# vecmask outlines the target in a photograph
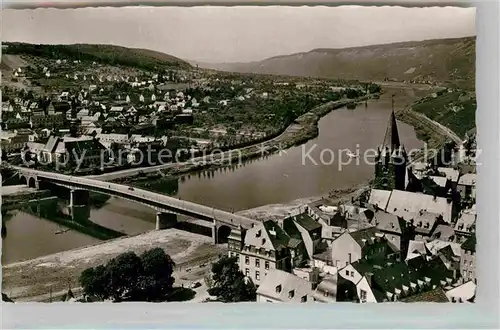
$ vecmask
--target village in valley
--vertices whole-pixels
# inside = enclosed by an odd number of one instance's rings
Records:
[[[329,303],[437,302],[474,303],[476,292],[476,128],[453,132],[453,127],[443,128],[438,117],[425,120],[445,137],[434,154],[411,155],[402,138],[400,116],[412,114],[395,108],[394,99],[388,116],[384,113],[385,134],[377,137],[375,161],[368,184],[344,196],[328,195],[295,205],[278,217],[262,216],[256,220],[249,215],[214,205],[199,205],[186,197],[155,190],[154,183],[221,168],[244,166],[222,156],[237,149],[244,161],[266,157],[316,138],[320,118],[335,109],[353,109],[383,96],[388,83],[431,85],[427,102],[454,97],[464,102],[475,102],[458,87],[443,87],[436,81],[367,81],[228,72],[198,67],[174,57],[142,50],[86,45],[73,46],[2,43],[1,143],[3,185],[29,192],[2,192],[2,215],[27,206],[23,203],[50,199],[49,214],[66,193],[68,213],[54,221],[63,228],[55,233],[61,237],[68,231],[80,232],[103,240],[3,265],[4,301],[133,301],[264,302]],[[93,223],[89,201],[107,193],[114,199],[123,198],[155,208],[156,230],[127,233],[119,228],[106,229]],[[10,235],[9,220],[2,221],[2,238]],[[43,218],[43,212],[33,203],[38,218]],[[205,158],[217,149],[219,158]],[[446,108],[457,114],[465,107]],[[76,217],[76,207],[87,210]],[[234,186],[219,187],[231,192]],[[129,208],[122,212],[143,212]],[[280,173],[281,181],[289,175]],[[200,185],[200,190],[213,189]]]
[[[320,103],[364,96],[367,90],[377,91],[377,85],[314,79],[284,78],[277,81],[272,77],[246,76],[192,68],[186,63],[169,63],[164,69],[152,70],[132,68],[125,66],[62,58],[52,55],[48,58],[28,55],[37,51],[29,46],[3,44],[7,64],[23,64],[12,68],[5,76],[2,97],[2,152],[7,156],[21,152],[23,157],[12,160],[15,165],[32,156],[39,160],[37,167],[53,168],[56,162],[62,165],[58,168],[68,173],[95,174],[142,165],[156,165],[171,162],[176,154],[184,160],[192,156],[210,153],[213,149],[224,150],[239,148],[268,139],[280,133],[296,118]],[[74,150],[77,158],[86,158],[77,170],[67,163],[62,150]],[[147,149],[156,150],[151,161],[137,154]],[[108,150],[106,166],[100,165],[101,150]],[[157,154],[159,149],[169,149],[169,153],[160,160]],[[74,148],[78,144],[85,144],[86,156]],[[7,55],[23,51],[25,55]]]

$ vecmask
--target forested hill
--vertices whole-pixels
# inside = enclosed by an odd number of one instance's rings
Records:
[[[218,64],[196,63],[202,67],[227,71],[302,76],[311,76],[344,79],[356,79],[366,81],[381,81],[385,80],[427,82],[454,82],[464,84],[470,87],[474,85],[475,73],[475,37],[466,37],[453,39],[441,39],[366,46],[338,49],[315,49],[308,52],[274,57],[260,61],[245,63],[222,63]]]
[[[84,44],[60,45],[42,45],[22,43],[3,43],[2,48],[4,54],[30,55],[52,59],[59,59],[63,58],[72,60],[93,61],[105,64],[129,66],[147,70],[151,70],[165,68],[187,68],[191,67],[189,63],[171,55],[151,50],[132,48],[110,45]]]

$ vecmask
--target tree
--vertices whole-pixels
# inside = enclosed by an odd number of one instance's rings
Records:
[[[124,298],[134,298],[138,292],[138,280],[143,271],[141,260],[134,252],[128,252],[120,255],[110,261],[106,267],[110,282],[109,287],[111,292],[111,296],[116,302]]]
[[[111,260],[105,265],[100,265],[94,268],[89,268],[83,271],[80,276],[79,281],[85,296],[102,300],[111,298],[115,301],[127,300],[138,301],[158,301],[166,299],[172,292],[174,282],[173,273],[175,264],[169,255],[168,255],[160,248],[155,248],[145,252],[139,257],[135,253],[131,252],[124,253]]]
[[[88,296],[92,296],[96,297],[101,300],[108,299],[110,296],[110,289],[109,285],[110,281],[109,274],[105,266],[99,265],[98,267],[85,269],[80,276],[79,281],[83,289],[84,294]]]
[[[256,297],[256,289],[252,282],[240,271],[236,262],[236,258],[223,257],[212,265],[212,275],[213,285],[211,289],[209,289],[209,293],[217,296],[220,301],[227,302],[255,301]]]
[[[174,270],[175,264],[169,255],[168,256],[162,248],[154,248],[143,253],[140,257],[143,269],[142,275],[139,279],[139,287],[144,298],[149,301],[159,300],[172,292],[172,288],[175,280],[172,275]]]

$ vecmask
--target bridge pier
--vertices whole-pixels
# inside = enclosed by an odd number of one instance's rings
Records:
[[[175,227],[177,223],[177,215],[174,213],[161,212],[157,212],[156,215],[156,228],[154,229],[159,230],[166,229]]]
[[[218,230],[217,224],[215,220],[214,219],[212,226],[212,235],[213,243],[216,245],[218,242],[217,236]]]
[[[69,207],[72,219],[76,221],[87,221],[90,217],[89,194],[88,190],[76,189],[72,189],[70,192],[70,202]]]

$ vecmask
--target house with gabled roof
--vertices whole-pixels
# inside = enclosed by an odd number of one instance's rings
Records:
[[[465,241],[469,237],[475,234],[475,229],[477,217],[475,210],[467,209],[461,212],[458,218],[454,228],[454,232],[456,233],[457,239],[459,241]]]
[[[238,260],[240,270],[248,277],[252,279],[253,283],[258,286],[262,278],[264,278],[270,270],[277,269],[291,271],[291,260],[292,258],[290,246],[296,247],[302,242],[295,238],[291,238],[276,222],[269,220],[254,226],[246,231],[244,235],[243,247],[240,253],[239,262]]]
[[[390,262],[385,265],[381,266],[374,265],[372,269],[368,267],[362,270],[363,279],[357,284],[359,301],[372,302],[398,301],[406,297],[409,297],[415,294],[437,289],[439,287],[447,287],[455,281],[453,271],[448,270],[440,258],[436,257],[430,260],[424,257],[419,257],[403,262]]]
[[[442,303],[446,303],[449,302],[449,301],[443,288],[442,287],[438,287],[434,289],[433,290],[421,292],[399,300],[399,302],[409,303],[418,302]]]
[[[338,276],[334,275],[326,275],[316,287],[313,293],[313,299],[315,302],[330,303],[336,302],[337,288],[337,280]]]
[[[303,242],[303,245],[305,249],[303,257],[306,259],[311,260],[313,255],[318,251],[318,247],[321,241],[321,237],[322,227],[318,222],[312,219],[309,215],[304,213],[284,219],[283,222],[283,228],[290,237],[295,238]]]
[[[41,157],[45,163],[56,163],[61,166],[73,166],[78,162],[78,170],[84,170],[93,167],[99,167],[102,159],[106,159],[107,154],[105,151],[106,148],[97,140],[92,137],[85,136],[79,137],[73,137],[63,136],[65,137],[50,136],[47,142],[41,152]]]
[[[456,234],[453,227],[447,224],[438,224],[432,233],[431,238],[431,239],[443,241],[448,242],[454,242],[456,238]]]
[[[447,298],[449,302],[456,303],[473,303],[475,299],[476,291],[476,284],[472,281],[467,282],[459,285],[445,292]]]
[[[433,213],[441,216],[443,221],[447,223],[451,223],[452,213],[452,202],[446,198],[429,195],[424,194],[398,190],[392,190],[389,200],[385,209],[385,211],[401,217],[407,221],[413,220],[416,214],[420,214],[424,212],[429,213]]]
[[[112,106],[109,110],[109,112],[117,114],[115,113],[122,113],[124,111],[124,107],[122,106]]]
[[[457,191],[459,192],[462,199],[469,198],[475,199],[476,197],[476,187],[477,175],[474,173],[468,173],[459,177],[458,183],[457,186]]]
[[[385,238],[384,234],[379,231],[376,227],[372,227],[352,232],[345,232],[332,242],[332,243],[328,250],[331,254],[331,264],[339,269],[360,259],[383,259],[390,255],[399,255],[398,249],[390,242]]]
[[[463,281],[476,280],[476,238],[474,234],[473,236],[469,237],[465,242],[461,244],[461,258],[460,271]]]
[[[269,302],[271,303],[276,302],[308,303],[313,302],[313,291],[309,282],[297,276],[278,269],[275,269],[270,271],[268,275],[263,280],[257,291],[257,295],[256,302]]]
[[[373,225],[382,233],[384,234],[388,241],[389,241],[401,251],[404,256],[409,242],[413,237],[413,231],[406,221],[399,217],[393,214],[388,213],[380,210],[377,210],[374,214],[371,223]]]

